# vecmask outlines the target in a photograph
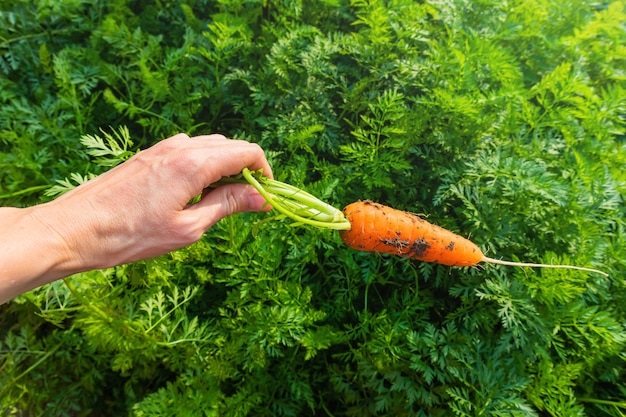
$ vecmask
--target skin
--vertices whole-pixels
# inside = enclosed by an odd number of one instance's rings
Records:
[[[201,136],[190,138],[184,134],[178,134],[140,152],[122,164],[48,203],[26,208],[0,207],[0,304],[35,287],[79,272],[110,267],[161,255],[198,241],[209,228],[222,218],[239,212],[268,210],[264,200],[251,186],[243,184],[230,184],[207,192],[206,187],[223,177],[237,174],[245,167],[255,170],[260,169],[271,178],[272,174],[262,149],[257,145],[242,141],[228,139],[220,135]],[[202,198],[198,203],[188,206],[188,201],[202,192]]]

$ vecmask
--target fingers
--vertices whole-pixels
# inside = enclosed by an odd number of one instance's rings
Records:
[[[152,204],[155,216],[162,218],[161,223],[169,224],[168,230],[176,230],[177,241],[192,243],[200,238],[205,231],[222,218],[240,212],[265,210],[264,200],[252,186],[245,184],[231,184],[219,187],[209,192],[203,192],[210,185],[224,177],[238,174],[246,167],[252,170],[263,169],[264,174],[272,178],[272,172],[261,147],[243,140],[232,140],[220,135],[207,135],[192,137],[182,134],[178,134],[162,141],[133,157],[135,170],[143,175],[140,189],[149,196],[138,201],[148,201]],[[198,202],[189,206],[188,201],[202,192],[204,197]],[[139,174],[132,177],[138,180]]]
[[[193,150],[193,163],[199,171],[196,175],[203,178],[203,188],[224,177],[239,174],[244,167],[254,170],[262,169],[265,176],[273,178],[271,169],[260,146],[241,140],[232,140],[218,134],[210,135],[203,135],[190,138],[186,135],[180,134],[170,139],[185,142],[185,146],[190,146]],[[239,212],[260,211],[270,210],[270,206],[266,204],[265,200],[252,186],[245,184],[229,184],[203,193],[202,200],[184,209],[184,213],[189,223],[202,227],[205,231],[222,218]]]
[[[200,225],[206,230],[221,219],[236,213],[269,210],[270,206],[266,204],[265,200],[252,186],[245,184],[229,184],[217,188],[205,194],[200,201],[188,207],[184,210],[185,214],[191,222]]]
[[[213,135],[206,137],[200,136],[200,140],[207,138],[217,147],[220,146],[220,156],[222,159],[217,166],[220,168],[219,177],[239,174],[243,168],[248,168],[253,171],[262,169],[265,176],[273,179],[272,171],[265,157],[264,151],[259,145],[241,140],[232,140],[220,135]],[[210,159],[212,155],[207,155]]]
[[[185,134],[178,134],[161,142],[157,145],[164,154],[171,156],[177,161],[185,161],[181,164],[188,170],[198,169],[198,173],[208,181],[203,186],[207,186],[223,177],[239,174],[244,167],[254,170],[262,169],[265,176],[272,178],[272,171],[265,157],[263,150],[259,145],[242,140],[227,139],[225,136],[218,134],[190,137]]]

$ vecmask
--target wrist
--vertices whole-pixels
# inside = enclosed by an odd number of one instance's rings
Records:
[[[64,210],[53,201],[53,202],[27,208],[30,223],[35,233],[40,235],[36,239],[41,256],[46,259],[47,266],[44,277],[50,277],[49,281],[67,276],[88,269],[80,257],[75,244],[76,236],[80,229],[76,225],[77,219],[75,215]]]
[[[3,240],[0,244],[0,304],[26,291],[76,272],[76,265],[67,246],[60,235],[52,231],[46,224],[45,218],[49,215],[46,211],[45,205],[26,208],[1,208],[0,221],[3,231]]]

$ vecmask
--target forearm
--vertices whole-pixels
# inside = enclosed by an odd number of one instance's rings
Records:
[[[20,209],[16,208],[0,208],[0,230],[2,230],[2,239],[0,243],[0,303],[3,303],[24,292],[57,279],[70,275],[76,271],[77,266],[61,237],[42,223],[41,218],[47,216],[47,209],[46,205]]]

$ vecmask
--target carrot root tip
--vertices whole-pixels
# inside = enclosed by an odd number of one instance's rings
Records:
[[[515,262],[496,259],[487,257],[483,257],[482,262],[483,262],[508,266],[525,267],[552,268],[571,269],[597,273],[607,277],[609,276],[609,274],[599,270],[591,268],[568,265],[556,265],[535,263],[531,263]]]

